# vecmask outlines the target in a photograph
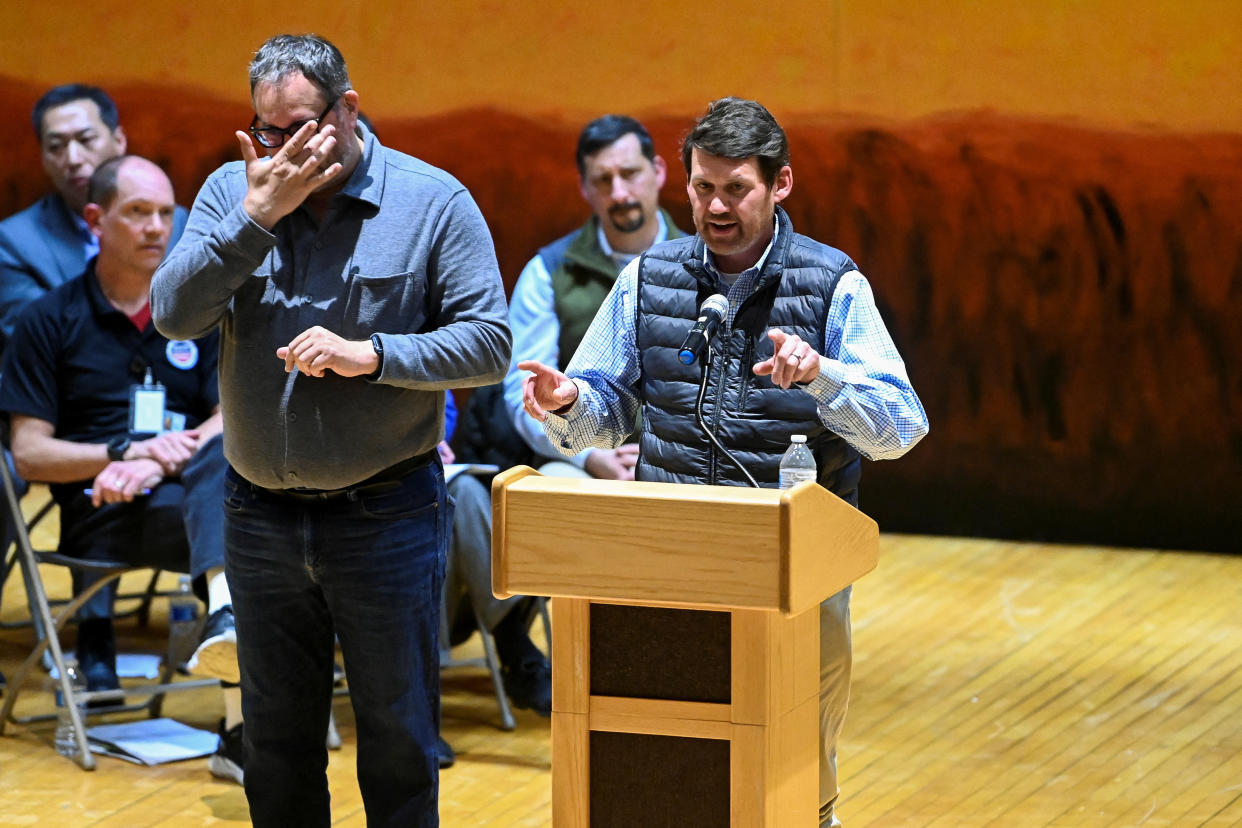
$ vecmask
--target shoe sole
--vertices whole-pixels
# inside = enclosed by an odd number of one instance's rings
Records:
[[[196,675],[214,678],[233,684],[240,684],[240,674],[237,658],[236,634],[216,636],[203,642],[186,664],[188,670]]]
[[[239,785],[244,785],[244,774],[243,769],[230,759],[220,754],[213,754],[209,760],[209,770],[213,776],[234,782]]]

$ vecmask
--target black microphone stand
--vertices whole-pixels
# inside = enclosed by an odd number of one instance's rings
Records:
[[[696,422],[701,430],[715,448],[732,462],[743,474],[751,487],[761,488],[749,472],[718,439],[707,426],[703,417],[702,407],[705,396],[706,385],[713,363],[715,348],[714,342],[709,342],[704,361],[704,367],[696,402],[695,409]]]

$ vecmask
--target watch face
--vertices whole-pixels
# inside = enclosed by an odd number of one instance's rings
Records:
[[[118,437],[112,439],[108,444],[108,455],[111,460],[118,461],[122,460],[125,453],[131,445],[131,440],[127,437]]]

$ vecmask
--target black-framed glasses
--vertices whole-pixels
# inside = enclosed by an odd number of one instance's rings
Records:
[[[272,126],[259,127],[259,119],[256,113],[249,127],[249,131],[262,146],[269,148],[277,148],[281,146],[310,120],[314,120],[321,124],[323,119],[330,113],[339,100],[339,96],[331,99],[323,111],[317,118],[297,121],[284,128],[280,128]]]

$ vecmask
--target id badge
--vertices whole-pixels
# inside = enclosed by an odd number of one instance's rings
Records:
[[[162,385],[145,383],[141,385],[133,385],[130,389],[130,414],[129,429],[131,433],[141,433],[156,434],[165,430],[165,410],[166,390]]]

